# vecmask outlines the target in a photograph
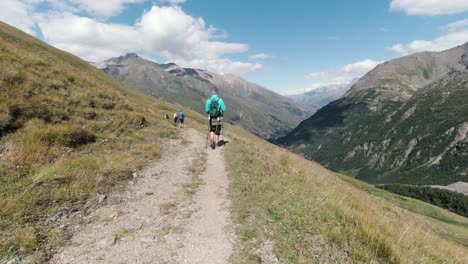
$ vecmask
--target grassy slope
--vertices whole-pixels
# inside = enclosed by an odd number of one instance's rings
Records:
[[[174,107],[131,90],[71,55],[52,48],[5,25],[0,23],[0,88],[5,99],[0,102],[0,124],[5,133],[0,139],[1,154],[0,159],[0,257],[10,254],[28,254],[40,246],[50,244],[58,233],[46,220],[47,216],[63,208],[75,208],[128,178],[132,172],[158,156],[166,138],[177,137],[176,131],[161,116],[167,112],[175,112]],[[226,152],[231,178],[232,209],[241,242],[238,253],[232,260],[242,263],[258,261],[259,255],[251,250],[260,247],[263,241],[274,242],[274,253],[285,263],[364,261],[380,260],[387,262],[465,262],[466,249],[446,240],[431,232],[422,217],[412,214],[343,181],[321,167],[269,144],[238,128],[227,126],[231,142],[227,145]],[[69,138],[76,130],[96,136],[96,142],[80,145],[70,144]],[[441,232],[454,232],[450,215],[445,214],[446,222],[429,218]],[[190,125],[202,131],[205,121],[202,116],[188,111],[189,120],[195,120]],[[12,120],[12,105],[22,113]],[[466,229],[466,221],[452,218],[461,223],[457,227]],[[140,126],[141,117],[145,118],[144,126]],[[93,118],[89,118],[92,111],[97,115]],[[434,212],[446,212],[434,208]]]
[[[387,184],[392,183],[417,184],[434,184],[445,185],[459,181],[468,181],[468,143],[464,140],[454,142],[462,123],[468,122],[468,104],[464,103],[468,100],[468,71],[450,73],[414,93],[412,98],[405,102],[384,99],[395,90],[385,92],[379,91],[382,87],[356,92],[331,103],[317,111],[312,117],[302,122],[299,126],[279,142],[290,146],[297,151],[335,171],[347,171],[356,178],[371,183]],[[378,106],[375,112],[369,110],[373,104]],[[441,160],[433,164],[434,160],[441,154]]]
[[[28,254],[52,242],[59,233],[48,217],[59,211],[71,211],[94,199],[98,193],[104,193],[110,188],[131,178],[133,172],[158,157],[166,139],[177,137],[176,131],[168,120],[163,120],[164,113],[175,113],[175,107],[129,88],[79,59],[65,52],[53,48],[5,24],[0,23],[0,89],[2,97],[0,101],[0,260],[8,255]],[[196,113],[186,112],[189,117]]]
[[[284,135],[312,113],[316,109],[312,106],[300,106],[291,99],[283,97],[262,87],[235,78],[234,82],[220,81],[220,95],[229,107],[225,117],[226,121],[239,126],[264,138],[276,137]],[[104,69],[109,74],[129,85],[137,88],[149,95],[154,95],[166,101],[192,109],[204,115],[204,108],[202,104],[211,94],[211,89],[217,82],[210,83],[208,79],[204,81],[189,75],[177,77],[167,72],[158,64],[133,55],[127,55],[122,57],[111,59],[115,64],[117,60],[128,67],[123,68],[119,66],[110,66]],[[222,76],[218,76],[214,79],[222,79]]]
[[[352,179],[353,183],[345,182],[334,174],[320,166],[240,131],[235,130],[230,133],[232,142],[228,146],[226,156],[229,164],[234,218],[239,223],[238,230],[241,243],[234,259],[236,263],[255,263],[262,259],[262,252],[268,244],[274,243],[273,251],[282,263],[327,263],[361,262],[368,263],[380,262],[389,263],[467,263],[468,249],[453,241],[466,245],[468,220],[427,204],[409,199],[404,203],[402,198]],[[401,207],[406,208],[416,213],[409,212]]]
[[[433,205],[414,199],[402,196],[374,187],[374,186],[347,176],[341,175],[336,175],[345,181],[362,190],[368,193],[382,198],[396,205],[419,215],[421,219],[425,221],[432,230],[449,240],[457,242],[468,247],[468,219],[445,210]]]

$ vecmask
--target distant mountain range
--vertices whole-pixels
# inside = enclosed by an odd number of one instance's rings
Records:
[[[396,59],[379,65],[354,84],[344,97],[333,102],[322,108],[279,141],[312,159],[326,165],[336,171],[344,172],[371,183],[387,183],[448,184],[459,181],[468,182],[468,43],[442,52],[424,52]]]
[[[327,85],[307,92],[295,94],[287,95],[289,97],[300,103],[305,104],[318,105],[322,107],[333,101],[334,101],[342,97],[359,79],[357,78],[348,83]]]
[[[300,104],[289,98],[280,95],[258,85],[249,82],[237,76],[229,74],[222,75],[203,70],[180,67],[174,63],[160,64],[147,60],[135,54],[129,54],[93,64],[109,74],[125,83],[137,88],[146,93],[176,104],[187,107],[204,114],[204,105],[207,98],[211,95],[211,91],[214,86],[219,87],[220,95],[226,103],[227,109],[225,117],[227,121],[240,126],[264,138],[273,138],[284,135],[299,124],[303,120],[311,116],[319,106]]]

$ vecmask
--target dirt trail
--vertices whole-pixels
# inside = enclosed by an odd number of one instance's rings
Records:
[[[211,150],[205,149],[205,137],[191,128],[183,131],[186,141],[177,140],[171,143],[171,150],[164,154],[162,159],[144,170],[124,193],[110,195],[105,205],[89,216],[82,219],[83,224],[75,227],[75,233],[68,244],[62,248],[52,259],[50,263],[227,263],[232,251],[232,246],[235,239],[231,227],[229,212],[229,201],[227,195],[228,180],[222,153],[222,149]],[[202,166],[207,168],[197,176]]]

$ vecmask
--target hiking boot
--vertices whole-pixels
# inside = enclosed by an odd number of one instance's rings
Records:
[[[211,141],[211,148],[214,149],[216,148],[216,145],[214,141]]]

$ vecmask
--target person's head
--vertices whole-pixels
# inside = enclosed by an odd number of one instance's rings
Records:
[[[217,87],[213,87],[212,93],[216,93],[217,95],[218,91],[218,88]]]

